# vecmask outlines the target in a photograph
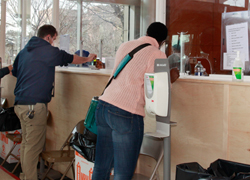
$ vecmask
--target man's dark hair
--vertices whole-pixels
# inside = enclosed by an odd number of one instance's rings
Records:
[[[51,37],[55,37],[53,36],[58,34],[56,28],[54,26],[50,25],[44,25],[42,26],[41,26],[38,30],[37,36],[41,38],[43,38],[48,35],[51,35]]]
[[[159,42],[161,42],[165,40],[166,40],[168,34],[168,30],[166,26],[162,23],[158,22],[152,22],[154,23],[150,24],[147,30],[147,35],[154,38]]]

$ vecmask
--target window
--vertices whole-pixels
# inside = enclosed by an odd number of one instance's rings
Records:
[[[83,3],[82,28],[83,35],[82,38],[83,49],[85,49],[89,51],[97,54],[103,57],[114,57],[116,51],[118,47],[124,40],[124,17],[125,17],[124,13],[125,5],[114,4],[92,3]]]
[[[70,37],[69,52],[73,54],[77,49],[77,1],[73,1],[61,0],[59,2],[59,29],[58,31],[59,35],[67,35]],[[58,38],[59,40],[61,39],[59,38]]]
[[[137,38],[145,34],[145,29],[150,23],[154,21],[155,16],[150,16],[155,13],[155,1],[151,1],[146,3],[141,3],[141,0],[96,0],[90,1],[86,0],[82,0],[81,6],[82,10],[81,17],[82,28],[80,37],[78,24],[79,14],[79,0],[59,0],[59,13],[52,6],[56,4],[54,0],[9,0],[5,2],[7,3],[6,13],[6,27],[5,58],[5,62],[9,63],[13,63],[16,55],[24,46],[31,37],[37,34],[37,31],[40,26],[44,24],[59,24],[59,28],[57,28],[59,35],[70,35],[69,53],[73,53],[78,50],[82,42],[82,49],[86,50],[92,53],[96,53],[100,57],[114,57],[117,49],[123,42]],[[54,12],[58,19],[58,21],[52,18]],[[142,4],[146,8],[141,8]],[[56,45],[60,47],[60,43]]]
[[[28,0],[30,1],[26,1],[26,8],[27,6],[26,13],[26,33],[24,38],[25,40],[25,44],[32,36],[36,36],[38,31],[39,27],[45,24],[52,24],[52,17],[53,5],[53,1],[51,0]]]
[[[245,7],[245,0],[225,0],[227,1],[223,0],[220,0],[220,3],[227,5],[241,7]]]
[[[60,11],[59,22],[60,26],[59,35],[70,36],[69,52],[74,53],[80,49],[80,42],[82,47],[82,49],[91,53],[96,53],[103,62],[105,62],[105,57],[114,57],[115,53],[118,48],[120,44],[130,39],[138,38],[140,35],[140,10],[139,6],[132,5],[128,4],[118,4],[121,3],[128,3],[128,1],[116,1],[119,3],[109,3],[109,1],[95,2],[90,2],[82,1],[82,4],[79,8],[79,1],[70,1],[60,0],[59,7]],[[79,12],[82,12],[80,18]],[[81,30],[79,25],[81,22]],[[79,24],[79,19],[81,20]]]
[[[12,63],[13,63],[15,57],[17,53],[20,49],[21,41],[21,15],[20,6],[21,6],[18,0],[8,0],[6,4],[6,28],[5,51],[5,62],[9,64]]]
[[[1,8],[2,3],[0,3],[0,27],[1,25],[1,12],[2,6]],[[0,34],[1,32],[1,27],[0,29]]]

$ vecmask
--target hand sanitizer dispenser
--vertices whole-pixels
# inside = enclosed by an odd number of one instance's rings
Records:
[[[164,117],[168,115],[168,96],[169,92],[168,81],[168,73],[166,72],[159,72],[157,73],[146,73],[144,79],[145,92],[146,102],[146,109],[149,113],[158,115],[159,116],[164,116]]]
[[[146,104],[145,108],[150,114],[155,114],[156,122],[156,132],[148,132],[144,135],[156,137],[163,140],[164,144],[164,165],[163,180],[170,180],[171,164],[171,137],[170,126],[175,123],[170,122],[171,106],[170,76],[169,63],[167,59],[156,59],[154,67],[154,73],[146,73],[144,77],[145,99]]]
[[[170,73],[169,68],[169,64],[167,59],[156,59],[155,62],[155,68],[154,66],[155,73],[146,73],[144,77],[145,100],[146,103],[145,108],[149,113],[157,115],[156,116],[156,131],[154,132],[146,133],[149,134],[155,137],[164,138],[170,136],[170,79],[169,75]]]

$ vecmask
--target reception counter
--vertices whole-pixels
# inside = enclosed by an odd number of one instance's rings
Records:
[[[250,164],[250,119],[250,81],[246,78],[246,82],[231,82],[231,76],[205,77],[198,78],[183,76],[173,84],[171,91],[171,121],[177,122],[177,125],[171,128],[171,180],[175,180],[175,169],[177,164],[189,162],[197,162],[206,168],[214,161],[220,158]],[[57,68],[55,79],[55,96],[48,105],[52,115],[48,122],[46,145],[46,150],[59,149],[61,145],[78,121],[84,119],[92,97],[101,94],[109,78],[111,70],[94,70],[74,68]],[[2,88],[2,97],[7,98],[8,106],[13,106],[14,101],[14,97],[13,93],[16,81],[14,77],[8,75],[3,78],[1,84]],[[155,119],[151,115],[147,114],[145,118],[145,132],[150,132],[155,131]],[[147,172],[153,167],[152,162],[142,158],[139,163],[144,167],[138,170]],[[54,168],[60,171],[64,170],[67,164],[63,164]],[[163,172],[163,165],[161,164],[159,172],[162,180]],[[72,177],[71,171],[67,176]]]

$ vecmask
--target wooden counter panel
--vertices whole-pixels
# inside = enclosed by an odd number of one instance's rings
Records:
[[[250,115],[250,84],[245,82],[243,83],[214,81],[194,80],[179,79],[173,85],[171,92],[171,121],[177,122],[177,125],[171,128],[171,180],[175,179],[176,164],[191,162],[197,162],[206,168],[214,161],[220,158],[250,164],[250,133],[249,131],[250,123],[249,119]],[[55,81],[55,96],[48,105],[52,115],[48,122],[47,131],[46,146],[46,150],[59,149],[66,138],[78,121],[84,118],[89,106],[92,97],[101,94],[110,76],[102,76],[98,74],[63,72],[56,72]],[[13,106],[14,102],[14,89],[16,80],[13,76],[7,75],[2,80],[2,97],[8,98],[8,106]],[[151,132],[155,131],[156,125],[155,118],[147,113],[146,117],[144,118],[145,132]],[[153,162],[143,159],[140,163],[146,166],[139,171],[151,171]],[[67,165],[65,162],[60,165],[55,167],[56,170],[63,171]],[[163,163],[161,163],[159,172],[162,180],[163,177]],[[69,171],[68,176],[72,178],[72,173]]]
[[[249,142],[250,136],[250,94],[249,96],[250,91],[250,87],[243,87],[239,88],[238,86],[230,86],[229,107],[229,130],[228,145],[229,143],[228,149],[228,153],[229,159],[240,162],[250,164],[250,140]]]
[[[6,98],[7,99],[7,103],[6,106],[8,107],[12,107],[14,104],[15,97],[14,95],[14,91],[16,83],[16,78],[14,76],[10,75],[6,75],[5,77],[1,79],[1,87],[4,87],[2,88],[1,89],[1,96],[2,98]]]
[[[220,84],[205,84],[190,82],[182,82],[178,81],[173,84],[171,95],[171,121],[177,122],[177,126],[173,126],[171,129],[172,134],[171,141],[171,173],[171,179],[174,179],[176,166],[177,164],[191,162],[197,162],[206,168],[208,167],[210,163],[219,158],[226,158],[227,145],[224,144],[227,139],[225,131],[228,131],[225,127],[226,125],[223,120],[224,116],[223,112],[224,110],[224,86]]]
[[[240,88],[236,86],[231,86],[230,88],[229,105],[229,109],[230,117],[229,121],[230,127],[229,125],[230,130],[242,131],[247,132],[249,133],[250,131],[249,126],[250,128],[250,87],[242,87]]]
[[[238,162],[248,164],[249,166],[250,162],[250,140],[249,142],[250,137],[250,133],[238,131],[230,131],[228,139],[229,143],[228,141],[229,146],[228,147],[228,159]]]
[[[95,96],[101,95],[102,92],[109,78],[108,76],[99,76],[86,74],[64,73],[56,73],[55,80],[55,96],[49,104],[49,109],[52,113],[52,117],[48,123],[48,127],[46,137],[46,149],[48,150],[59,149],[69,134],[77,123],[81,120],[85,118],[92,97]],[[65,169],[67,164],[63,164],[54,167],[60,171],[62,171]],[[72,176],[71,170],[68,174],[69,177],[73,177]]]

